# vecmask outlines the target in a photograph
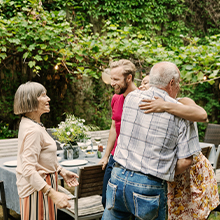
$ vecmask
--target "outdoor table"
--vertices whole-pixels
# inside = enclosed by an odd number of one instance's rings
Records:
[[[17,213],[20,214],[20,209],[19,198],[17,190],[16,179],[16,167],[8,167],[3,164],[6,162],[15,160],[18,158],[15,156],[11,157],[6,157],[0,158],[0,181],[1,179],[4,183],[5,193],[6,200],[6,204],[7,208],[13,210]],[[84,166],[94,164],[99,164],[97,163],[101,160],[97,157],[97,154],[95,150],[95,155],[96,156],[87,158],[84,153],[80,151],[80,154],[78,159],[83,159],[88,161],[88,163],[82,166]],[[80,166],[75,166],[73,167],[65,167],[65,168],[74,172],[77,173],[78,167]],[[65,159],[62,159],[59,163],[63,161]],[[102,155],[103,157],[103,153],[104,153],[103,151]]]

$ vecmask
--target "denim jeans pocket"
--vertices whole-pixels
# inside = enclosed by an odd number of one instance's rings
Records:
[[[138,194],[133,192],[133,197],[135,209],[135,216],[142,220],[146,220],[149,219],[153,220],[157,218],[158,217],[159,205],[160,199],[160,195],[153,196],[149,196]]]
[[[115,199],[116,194],[117,186],[113,184],[109,181],[107,186],[106,201],[106,208],[109,210],[111,210],[113,207],[114,209]]]

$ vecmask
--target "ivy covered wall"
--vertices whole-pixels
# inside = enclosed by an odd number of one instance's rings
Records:
[[[149,1],[140,0],[122,1],[99,1],[47,0],[43,1],[35,0],[15,1],[1,0],[0,11],[0,96],[0,124],[8,123],[11,129],[17,129],[19,118],[13,114],[13,100],[14,94],[19,85],[29,80],[40,82],[47,88],[51,101],[51,112],[43,117],[44,124],[48,127],[55,127],[63,118],[63,112],[73,113],[77,116],[85,119],[87,123],[94,123],[102,129],[110,128],[111,116],[110,103],[113,92],[109,85],[105,85],[101,79],[101,72],[109,66],[109,62],[123,58],[130,59],[137,67],[137,78],[142,78],[156,62],[167,60],[176,63],[181,70],[182,82],[182,95],[189,96],[206,109],[209,116],[210,122],[219,123],[219,83],[218,78],[220,74],[219,70],[220,62],[220,35],[218,35],[219,21],[218,1],[211,5],[204,1],[200,1],[198,8],[194,6],[195,1],[177,1],[173,0]],[[204,76],[210,81],[204,83]]]

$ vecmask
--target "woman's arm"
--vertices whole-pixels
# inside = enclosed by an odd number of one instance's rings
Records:
[[[160,112],[164,112],[164,111],[190,121],[202,122],[206,122],[207,120],[207,114],[205,110],[201,107],[196,104],[192,99],[186,97],[179,100],[178,101],[184,105],[164,101],[162,98],[156,97],[155,96],[155,100],[151,100],[147,99],[143,100],[142,99],[143,103],[139,105],[140,109],[142,110],[146,110],[145,113]]]

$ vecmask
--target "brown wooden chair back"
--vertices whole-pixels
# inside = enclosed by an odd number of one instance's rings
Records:
[[[106,171],[102,170],[102,165],[93,165],[91,166],[87,166],[81,167],[80,166],[78,176],[79,174],[79,184],[77,188],[76,186],[76,192],[78,195],[75,194],[78,198],[90,196],[95,195],[100,195],[102,194],[102,190],[104,173]]]

